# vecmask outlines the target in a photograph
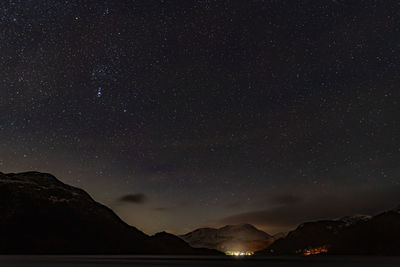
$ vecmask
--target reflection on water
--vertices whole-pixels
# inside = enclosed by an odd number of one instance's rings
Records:
[[[400,266],[400,257],[339,257],[327,256],[305,257],[270,257],[266,258],[252,257],[209,257],[205,256],[201,257],[173,256],[112,256],[107,255],[103,256],[0,256],[0,266],[5,267],[11,266],[13,267],[26,266],[30,267],[43,266],[43,267],[52,266],[64,267],[69,266],[79,266],[83,267],[92,266],[144,266],[148,267],[173,266],[184,266],[199,267],[210,266],[225,267],[236,266],[241,267],[264,266],[272,267],[277,266],[281,267],[304,266],[368,266]]]

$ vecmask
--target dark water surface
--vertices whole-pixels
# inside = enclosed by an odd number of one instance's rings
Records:
[[[273,267],[277,266],[281,267],[292,266],[368,266],[400,266],[400,257],[335,257],[329,256],[307,257],[274,257],[258,258],[254,257],[242,258],[220,257],[205,257],[165,256],[84,256],[16,256],[0,256],[0,266],[9,267],[26,266],[30,267],[51,266],[61,267],[70,266],[142,266],[150,267],[169,266],[187,266],[198,267],[209,266],[226,267],[230,266],[235,267],[269,266]]]

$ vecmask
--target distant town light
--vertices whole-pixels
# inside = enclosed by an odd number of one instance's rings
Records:
[[[254,252],[248,251],[226,251],[225,254],[229,256],[250,256],[254,254]]]
[[[324,246],[313,248],[309,248],[301,250],[296,251],[297,254],[302,254],[306,256],[313,255],[315,255],[323,253],[328,253],[328,246],[324,245]]]

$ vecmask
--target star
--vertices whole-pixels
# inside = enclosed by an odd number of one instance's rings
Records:
[[[103,93],[102,92],[102,87],[98,87],[96,96],[98,97],[96,98],[101,98]]]

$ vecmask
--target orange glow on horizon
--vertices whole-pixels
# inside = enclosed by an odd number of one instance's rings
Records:
[[[313,255],[317,255],[323,253],[327,253],[328,251],[328,246],[324,245],[324,246],[313,248],[309,248],[301,250],[296,251],[297,254],[301,254],[307,256]]]

